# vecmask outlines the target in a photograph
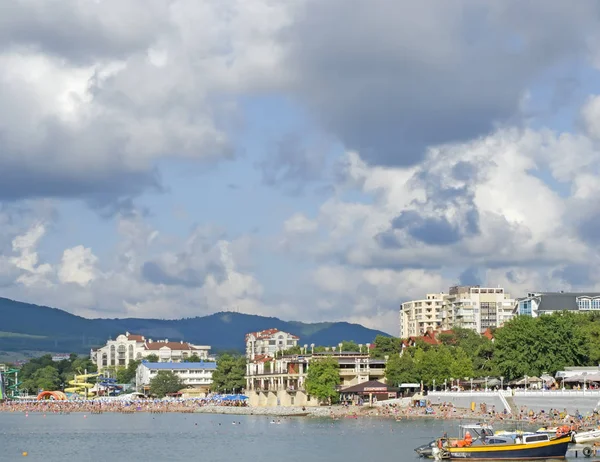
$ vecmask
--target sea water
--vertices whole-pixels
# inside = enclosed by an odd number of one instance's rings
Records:
[[[428,419],[395,421],[391,419],[369,418],[332,420],[297,417],[275,419],[271,417],[200,414],[118,414],[108,413],[97,415],[75,413],[67,415],[47,414],[0,413],[0,461],[56,462],[77,461],[127,462],[132,461],[174,461],[231,462],[275,460],[285,462],[356,462],[382,460],[403,462],[419,460],[412,449],[430,441],[445,431],[453,434],[458,427],[457,423]]]

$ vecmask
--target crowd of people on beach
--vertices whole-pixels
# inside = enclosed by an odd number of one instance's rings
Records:
[[[104,398],[73,400],[8,400],[0,403],[0,412],[18,412],[31,413],[35,412],[64,414],[78,412],[93,414],[107,412],[127,413],[142,412],[160,413],[167,412],[194,412],[195,409],[208,406],[231,407],[247,407],[247,400],[232,400],[217,396],[211,396],[204,398],[133,399],[129,400],[125,399]]]
[[[576,427],[595,427],[600,425],[600,415],[597,410],[583,414],[578,411],[570,414],[565,410],[552,409],[538,411],[522,406],[512,414],[503,409],[499,412],[494,405],[490,406],[483,403],[476,407],[468,409],[458,408],[451,402],[434,403],[428,401],[416,402],[410,406],[402,406],[396,403],[377,406],[339,405],[328,406],[329,417],[336,420],[340,418],[381,417],[401,420],[426,417],[438,419],[480,419],[492,424],[498,422],[520,422],[547,427],[567,424]],[[248,400],[231,400],[223,396],[215,395],[204,398],[131,399],[131,400],[104,398],[84,400],[8,400],[0,403],[0,412],[59,414],[81,413],[96,414],[107,412],[126,413],[148,412],[155,413],[177,412],[182,413],[195,412],[204,407],[248,407]],[[311,408],[303,408],[304,415],[327,416],[327,413],[311,412]]]

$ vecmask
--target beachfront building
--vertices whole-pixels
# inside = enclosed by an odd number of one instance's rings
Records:
[[[292,334],[281,331],[275,328],[250,333],[245,335],[246,349],[246,356],[248,360],[253,360],[258,356],[264,356],[273,357],[278,352],[294,347],[298,345],[299,337]]]
[[[514,301],[502,288],[488,288],[477,286],[452,286],[448,293],[428,294],[425,299],[409,301],[402,304],[400,310],[400,338],[406,338],[425,335],[428,330],[448,330],[454,327],[460,327],[474,330],[480,334],[490,328],[500,327],[513,317]]]
[[[254,360],[247,363],[246,380],[246,393],[249,397],[249,404],[255,406],[284,406],[299,405],[310,406],[319,404],[317,400],[309,396],[305,390],[305,382],[311,361],[327,357],[332,357],[336,359],[339,365],[340,383],[340,389],[372,380],[384,380],[385,374],[385,360],[373,359],[369,357],[368,353],[335,351],[310,354],[305,347],[305,354],[295,355],[285,355],[274,358],[266,356],[256,356]]]
[[[166,363],[150,363],[143,360],[136,370],[136,389],[139,391],[148,391],[151,379],[157,375],[159,371],[168,371],[172,372],[178,376],[188,390],[193,388],[204,393],[208,393],[212,384],[212,375],[216,367],[216,362],[210,362],[178,363],[175,362]]]
[[[91,351],[90,356],[91,360],[97,365],[99,371],[109,367],[127,367],[131,361],[144,359],[152,354],[158,356],[160,362],[177,362],[184,361],[191,356],[195,355],[202,359],[208,359],[210,346],[195,345],[181,341],[177,342],[166,340],[154,341],[143,336],[127,332],[117,336],[116,340],[108,340],[105,346]]]
[[[430,329],[437,330],[442,326],[442,308],[446,294],[441,293],[435,294],[427,294],[424,299],[408,301],[401,305],[400,314],[400,338],[405,338],[422,335]]]
[[[600,293],[592,292],[532,292],[525,297],[517,299],[514,305],[514,313],[518,315],[523,315],[535,317],[546,314],[550,314],[561,311],[586,312],[600,310]]]

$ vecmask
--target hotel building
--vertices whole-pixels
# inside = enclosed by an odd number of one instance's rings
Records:
[[[128,332],[117,336],[116,340],[108,340],[105,346],[91,351],[90,356],[91,360],[97,365],[99,371],[109,367],[127,367],[131,361],[144,359],[152,354],[158,356],[160,362],[179,362],[184,361],[191,356],[195,355],[202,359],[208,359],[210,346],[205,346],[195,345],[181,341],[177,342],[169,341],[168,339],[156,341],[148,339],[141,335],[131,334]]]
[[[400,310],[400,337],[405,338],[424,335],[428,330],[447,330],[456,327],[471,329],[479,333],[483,333],[489,328],[500,327],[513,316],[514,306],[514,300],[501,288],[486,288],[478,286],[452,286],[448,293],[428,294],[425,299],[409,301],[402,304]]]
[[[159,371],[170,371],[177,375],[185,386],[189,388],[202,388],[204,392],[208,392],[212,384],[212,376],[213,372],[216,368],[216,362],[174,363],[149,363],[143,360],[136,370],[136,390],[142,390],[148,387],[152,378],[156,376]]]

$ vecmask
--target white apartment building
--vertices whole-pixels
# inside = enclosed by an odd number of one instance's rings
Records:
[[[414,300],[403,303],[400,310],[400,338],[407,338],[413,336],[421,336],[430,328],[434,330],[441,328],[442,322],[442,310],[444,301],[445,293],[438,293],[434,294],[427,294],[425,298],[420,300]]]
[[[480,334],[489,328],[499,327],[512,318],[515,302],[502,288],[485,288],[478,286],[452,286],[447,294],[428,294],[426,299],[406,302],[401,305],[400,316],[400,330],[401,338],[424,335],[428,328],[448,330],[455,326],[474,330]]]
[[[246,347],[246,358],[253,361],[258,356],[264,356],[273,357],[276,352],[282,351],[298,345],[299,337],[292,334],[281,331],[275,328],[250,333],[245,335]]]
[[[91,351],[90,356],[91,360],[97,365],[99,371],[108,367],[115,367],[128,366],[131,361],[140,360],[154,354],[158,356],[160,362],[178,362],[183,361],[195,354],[201,359],[208,359],[210,346],[206,346],[194,345],[183,341],[175,342],[171,342],[167,339],[163,340],[155,341],[148,339],[141,335],[132,334],[128,332],[117,336],[116,340],[108,340],[105,346]]]
[[[169,371],[175,373],[182,381],[186,388],[204,388],[208,390],[212,384],[212,376],[213,372],[216,368],[216,362],[176,363],[149,363],[143,360],[136,370],[136,389],[140,390],[149,385],[152,378],[156,376],[159,371]]]

